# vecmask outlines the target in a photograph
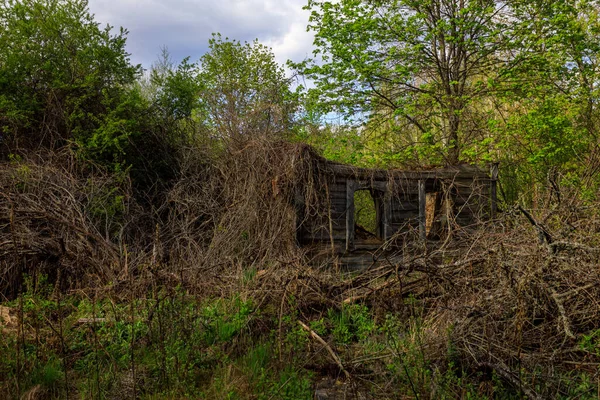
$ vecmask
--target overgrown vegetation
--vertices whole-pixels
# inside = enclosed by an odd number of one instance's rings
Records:
[[[241,43],[214,35],[206,55],[174,65],[166,51],[149,72],[131,64],[125,50],[126,30],[101,29],[83,0],[6,0],[0,7],[0,398],[196,398],[235,399],[386,398],[443,399],[598,398],[600,391],[600,223],[598,191],[597,95],[598,5],[594,2],[357,1],[309,2],[322,63],[296,63],[298,70],[316,80],[315,90],[294,89],[269,49],[257,42]],[[296,244],[294,197],[303,196],[305,217],[328,219],[317,212],[328,193],[317,172],[320,160],[309,144],[327,158],[360,166],[414,167],[466,161],[484,166],[488,161],[501,161],[500,212],[495,219],[467,229],[454,228],[444,241],[433,244],[396,240],[394,260],[351,274],[321,263]],[[358,222],[375,231],[371,195],[356,199]],[[346,112],[354,124],[329,125],[323,117],[332,112]],[[442,49],[451,50],[452,56],[441,60]]]

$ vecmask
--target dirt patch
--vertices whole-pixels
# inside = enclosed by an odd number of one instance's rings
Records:
[[[8,307],[0,306],[0,332],[8,334],[17,332],[18,325],[18,321],[15,315],[16,314],[14,310]]]

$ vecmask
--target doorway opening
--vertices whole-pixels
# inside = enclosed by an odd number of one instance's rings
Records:
[[[356,243],[374,244],[378,244],[382,243],[383,233],[381,216],[383,212],[383,193],[370,189],[361,189],[354,192],[354,238]]]

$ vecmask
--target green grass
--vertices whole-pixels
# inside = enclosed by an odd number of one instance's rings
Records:
[[[518,399],[520,393],[491,371],[469,369],[449,340],[450,332],[442,333],[445,353],[432,356],[426,346],[432,332],[423,317],[423,308],[417,300],[408,298],[402,315],[390,313],[377,320],[368,305],[358,304],[327,308],[308,316],[298,310],[295,298],[288,299],[289,311],[279,320],[279,314],[238,296],[208,299],[191,296],[182,290],[157,291],[130,301],[119,301],[108,298],[96,299],[75,295],[59,298],[44,278],[29,280],[27,290],[19,299],[3,304],[24,317],[20,326],[0,336],[0,398],[16,399],[35,389],[46,398],[63,398],[67,395],[87,399],[131,398],[134,393],[142,399],[312,399],[316,383],[326,378],[338,383],[345,380],[328,353],[298,323],[301,319],[335,351],[353,377],[358,391],[378,398],[501,399]],[[591,374],[583,372],[562,377],[566,393],[571,397],[590,399],[596,395],[597,383]],[[597,356],[599,336],[597,332],[583,338],[580,345],[582,349]]]

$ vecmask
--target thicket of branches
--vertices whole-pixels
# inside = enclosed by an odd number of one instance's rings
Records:
[[[564,372],[585,370],[593,376],[600,354],[594,352],[599,322],[600,217],[595,209],[574,198],[565,198],[550,211],[508,209],[493,221],[424,250],[421,246],[405,246],[388,262],[382,262],[357,275],[341,276],[328,266],[309,263],[295,243],[294,190],[298,182],[306,183],[312,168],[319,168],[313,154],[306,147],[278,141],[252,139],[233,143],[209,165],[206,158],[186,160],[187,169],[165,197],[165,203],[152,215],[133,199],[129,185],[119,184],[119,195],[115,197],[115,182],[107,173],[84,174],[68,165],[64,157],[33,157],[1,165],[2,201],[0,211],[0,288],[4,296],[13,297],[19,293],[22,275],[47,275],[57,290],[103,288],[107,295],[126,298],[131,290],[139,294],[158,281],[167,287],[181,286],[201,296],[230,296],[237,293],[268,309],[279,310],[279,318],[293,311],[306,320],[319,316],[319,310],[358,303],[370,305],[375,313],[394,312],[401,316],[407,311],[406,298],[418,302],[423,320],[422,355],[439,374],[447,368],[450,345],[453,361],[465,370],[496,374],[508,385],[534,399],[560,395]],[[350,375],[386,367],[376,360],[354,366],[351,353],[343,353],[341,368]],[[314,180],[306,198],[317,203],[322,183]],[[249,287],[240,284],[249,268],[261,272]],[[286,299],[295,298],[293,310]]]

